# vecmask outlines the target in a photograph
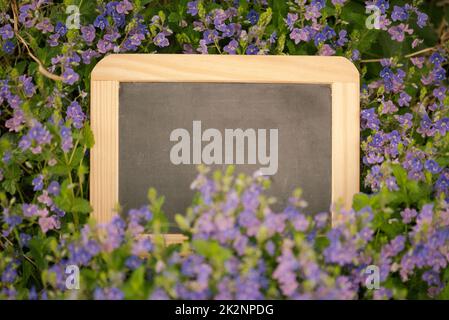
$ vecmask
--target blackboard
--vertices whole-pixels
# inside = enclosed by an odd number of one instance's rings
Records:
[[[353,195],[359,191],[360,173],[360,141],[359,74],[356,67],[347,59],[339,57],[299,56],[189,55],[175,54],[110,54],[97,64],[91,74],[90,121],[95,140],[90,156],[89,197],[93,209],[92,216],[98,222],[108,222],[117,214],[147,203],[146,193],[149,187],[154,187],[167,198],[164,209],[173,223],[173,213],[182,213],[191,202],[193,194],[189,187],[196,174],[196,163],[212,164],[212,170],[237,162],[236,170],[251,173],[256,170],[269,175],[272,180],[271,194],[279,200],[274,210],[281,210],[294,187],[301,186],[309,206],[306,212],[315,213],[328,210],[331,203],[346,209],[351,207]],[[164,234],[166,243],[178,243],[186,238],[184,234]],[[278,159],[263,156],[273,154],[272,149],[277,151]],[[337,210],[330,211],[333,220]],[[233,135],[238,136],[234,146]]]
[[[163,208],[172,222],[175,213],[183,213],[191,203],[193,194],[189,187],[197,174],[196,164],[173,164],[170,160],[170,150],[176,142],[170,141],[170,133],[177,128],[185,128],[193,139],[193,121],[201,121],[201,129],[214,128],[224,133],[226,129],[278,129],[278,171],[269,177],[272,181],[271,189],[267,194],[277,197],[278,202],[273,209],[282,210],[295,187],[301,187],[305,198],[309,205],[306,210],[308,213],[328,212],[331,202],[332,152],[332,118],[331,89],[329,85],[308,84],[188,83],[121,83],[119,93],[119,201],[125,211],[130,208],[135,208],[147,203],[147,189],[152,186],[167,198]],[[235,164],[236,173],[241,172],[251,174],[260,168],[261,164],[249,164]],[[227,164],[212,164],[211,169],[224,169]],[[202,141],[202,148],[209,143]]]

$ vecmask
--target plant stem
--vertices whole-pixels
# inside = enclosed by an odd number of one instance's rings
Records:
[[[431,51],[437,50],[437,47],[430,47],[421,50],[404,56],[404,58],[409,58]],[[367,59],[359,61],[362,63],[366,63],[379,62],[383,60],[388,58],[381,58],[379,59]]]

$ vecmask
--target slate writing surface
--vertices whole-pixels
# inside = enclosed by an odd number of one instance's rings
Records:
[[[175,213],[185,213],[185,209],[190,205],[194,193],[189,188],[197,173],[195,164],[173,165],[170,160],[170,151],[175,142],[170,141],[170,133],[176,128],[186,128],[192,137],[192,121],[201,121],[202,132],[209,128],[219,129],[224,134],[225,129],[271,129],[278,129],[278,169],[276,174],[271,176],[272,184],[269,194],[277,197],[279,203],[273,208],[281,211],[295,187],[302,187],[304,197],[309,205],[306,212],[313,213],[328,211],[331,201],[331,162],[332,152],[331,121],[332,117],[331,102],[331,89],[329,85],[306,84],[200,83],[121,83],[119,94],[119,200],[124,210],[136,208],[148,203],[147,194],[148,187],[155,187],[160,195],[164,195],[166,200],[163,208],[172,223]],[[236,172],[245,172],[250,174],[260,168],[260,164],[236,164]],[[225,169],[224,165],[211,165],[212,169]],[[202,142],[203,148],[209,142]]]

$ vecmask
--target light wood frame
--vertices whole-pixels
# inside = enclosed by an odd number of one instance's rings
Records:
[[[90,198],[94,216],[98,222],[108,222],[113,216],[119,197],[119,87],[121,82],[209,82],[240,83],[276,83],[329,84],[332,91],[332,202],[341,202],[347,208],[351,207],[352,196],[359,191],[359,150],[360,146],[359,129],[359,73],[355,66],[348,60],[342,57],[292,56],[251,56],[152,54],[111,54],[100,61],[91,73],[91,124],[95,139],[95,145],[91,151],[90,166]],[[166,242],[178,242],[183,240],[183,235],[166,235]]]

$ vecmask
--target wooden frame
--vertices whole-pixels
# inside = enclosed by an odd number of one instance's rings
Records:
[[[262,56],[143,54],[112,54],[101,60],[91,73],[91,124],[96,143],[91,151],[90,188],[90,196],[94,216],[98,222],[106,222],[112,218],[119,198],[119,167],[119,137],[118,133],[119,103],[119,82],[222,82],[269,83],[330,84],[332,93],[332,202],[341,201],[347,209],[351,206],[352,196],[359,191],[359,111],[359,74],[355,66],[348,60],[342,57],[290,56]],[[166,242],[178,242],[183,240],[183,235],[166,235]]]

